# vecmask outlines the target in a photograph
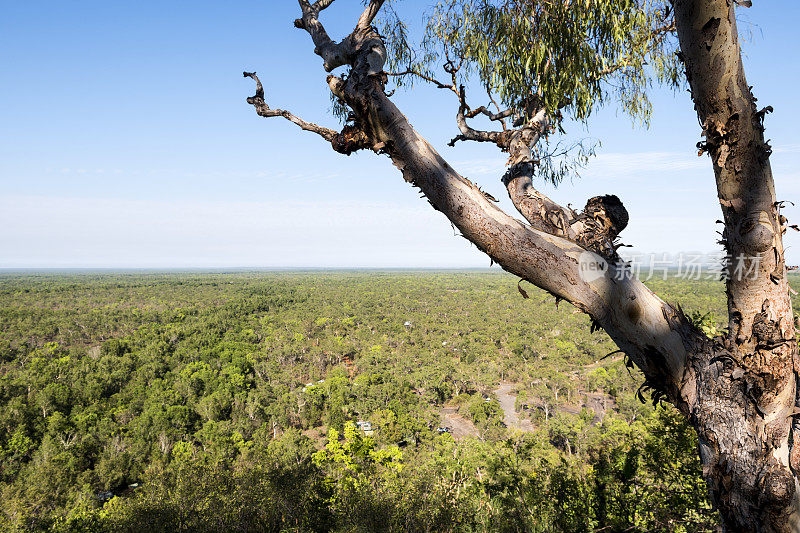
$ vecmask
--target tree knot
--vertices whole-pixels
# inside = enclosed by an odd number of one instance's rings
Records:
[[[786,507],[791,502],[795,492],[795,485],[794,478],[788,470],[777,466],[774,466],[764,474],[761,480],[762,488],[762,493],[761,498],[764,504],[781,509]]]
[[[351,124],[345,126],[339,134],[335,135],[331,141],[331,146],[335,151],[349,156],[352,153],[361,149],[372,147],[368,137],[361,127],[356,124]]]
[[[615,241],[621,231],[627,227],[629,220],[629,214],[620,199],[615,195],[606,195],[589,198],[582,214],[585,220],[585,229],[578,236],[578,243],[612,260],[617,260]]]
[[[784,339],[778,323],[774,319],[774,313],[772,309],[772,304],[769,299],[765,299],[762,305],[762,311],[756,314],[753,319],[752,332],[758,346],[768,348],[783,344]]]

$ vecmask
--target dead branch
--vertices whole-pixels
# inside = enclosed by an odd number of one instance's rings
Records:
[[[282,117],[294,123],[304,130],[318,134],[326,140],[330,142],[339,134],[337,131],[314,124],[303,120],[288,111],[279,109],[270,109],[265,100],[265,95],[263,87],[255,72],[243,72],[243,77],[249,77],[255,80],[257,85],[256,95],[246,98],[248,104],[253,105],[258,115],[267,118],[278,117]]]
[[[514,115],[514,111],[509,109],[497,113],[493,113],[488,109],[484,106],[481,106],[473,110],[472,110],[465,114],[465,118],[473,118],[478,115],[482,114],[488,117],[492,121],[501,121],[506,118],[510,117]]]
[[[461,134],[453,138],[447,145],[454,146],[456,142],[469,140],[480,142],[492,142],[496,144],[503,150],[507,150],[509,138],[508,132],[487,131],[477,130],[472,128],[467,124],[466,119],[471,111],[466,101],[465,92],[465,87],[461,85],[458,92],[459,102],[459,107],[456,117],[456,121]],[[470,118],[475,116],[479,113],[474,113]]]
[[[452,90],[458,96],[458,89],[455,85],[443,83],[431,76],[422,73],[414,69],[410,69],[400,72],[385,72],[387,76],[397,77],[409,75],[415,76],[434,85],[440,89]]]

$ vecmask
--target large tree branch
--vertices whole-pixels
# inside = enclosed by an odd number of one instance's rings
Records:
[[[352,74],[346,81],[331,76],[330,83],[333,91],[348,101],[362,121],[370,123],[395,164],[402,172],[405,179],[421,189],[434,208],[445,214],[464,236],[504,268],[562,299],[569,301],[588,314],[607,332],[644,372],[653,388],[668,396],[676,405],[685,405],[683,390],[687,385],[684,374],[685,364],[696,333],[686,322],[682,313],[662,301],[626,271],[624,265],[610,262],[572,241],[528,226],[507,215],[468,180],[458,175],[425,140],[416,133],[402,114],[377,85],[368,91]]]
[[[579,214],[554,202],[549,198],[535,189],[533,182],[536,167],[539,162],[533,155],[533,148],[547,132],[550,124],[548,114],[544,108],[536,108],[536,101],[532,99],[525,110],[516,111],[508,110],[493,115],[484,107],[469,111],[463,85],[459,91],[459,107],[456,120],[462,134],[450,141],[450,147],[460,140],[464,141],[493,142],[509,154],[509,169],[502,180],[515,207],[534,228],[574,241],[612,261],[618,261],[616,237],[628,224],[628,213],[617,197],[612,195],[594,197],[589,200],[583,213]],[[521,116],[532,114],[518,129],[499,131],[480,131],[470,127],[465,120],[484,113],[492,120],[500,120],[513,114]]]
[[[534,228],[577,242],[613,261],[617,261],[615,239],[628,223],[627,211],[616,196],[595,197],[590,199],[583,214],[579,214],[571,209],[560,206],[534,188],[533,183],[534,172],[538,162],[533,157],[532,150],[549,128],[549,118],[544,108],[537,107],[538,99],[530,98],[523,110],[509,109],[500,112],[496,102],[492,99],[499,112],[493,113],[483,106],[473,109],[467,103],[464,86],[457,87],[457,74],[459,67],[449,60],[443,68],[451,75],[451,83],[447,84],[413,69],[391,74],[395,76],[410,75],[416,76],[435,85],[439,88],[453,91],[458,96],[459,104],[456,121],[461,133],[449,142],[450,147],[459,141],[493,142],[504,151],[509,152],[509,170],[502,179],[513,203],[519,212]],[[501,121],[504,131],[481,131],[470,127],[466,121],[482,114],[492,121]],[[508,130],[504,119],[516,115],[518,129]],[[518,120],[532,114],[527,120]],[[487,92],[491,98],[490,90],[487,86]]]
[[[616,251],[620,246],[616,241],[618,235],[628,224],[629,216],[624,206],[616,195],[597,196],[589,199],[582,213],[556,203],[536,189],[533,184],[536,166],[533,162],[524,161],[511,167],[502,178],[512,203],[533,227],[573,241],[613,262],[620,261]]]
[[[536,190],[533,183],[538,162],[531,151],[548,129],[548,118],[544,109],[540,109],[523,127],[511,132],[507,148],[509,155],[509,168],[502,180],[514,205],[533,227],[574,241],[613,262],[618,261],[616,239],[620,232],[627,226],[629,217],[627,211],[615,195],[600,196],[589,199],[582,214],[553,202],[550,198]]]

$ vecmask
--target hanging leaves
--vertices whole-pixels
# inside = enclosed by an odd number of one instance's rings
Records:
[[[392,50],[390,64],[408,64],[417,70],[429,72],[439,63],[464,61],[459,73],[463,82],[475,73],[483,86],[500,96],[505,105],[516,108],[530,95],[536,95],[554,116],[559,110],[570,119],[585,120],[600,105],[609,100],[617,100],[623,112],[646,123],[651,109],[646,93],[653,80],[675,84],[679,78],[667,0],[594,0],[572,1],[524,0],[440,0],[431,14],[420,47],[411,47],[406,31],[392,10],[392,24],[386,23],[386,28],[403,29],[392,33],[400,38]]]

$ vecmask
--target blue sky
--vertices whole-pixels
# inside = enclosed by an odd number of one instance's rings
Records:
[[[286,108],[311,121],[333,127],[324,72],[307,35],[291,26],[298,10],[296,1],[248,2],[4,2],[0,28],[0,244],[0,267],[488,267],[488,259],[452,232],[451,226],[407,185],[386,158],[367,153],[344,157],[333,152],[321,139],[282,120],[258,118],[244,100],[254,92],[252,81],[241,77],[242,70],[258,70],[271,106]],[[714,220],[719,217],[710,161],[695,155],[700,130],[687,93],[655,89],[651,129],[636,129],[612,107],[595,115],[587,130],[572,133],[598,138],[603,145],[580,179],[544,189],[556,200],[581,206],[589,195],[616,193],[632,214],[622,239],[644,252],[711,252],[717,250]],[[800,200],[800,146],[795,119],[800,109],[796,93],[800,80],[795,22],[800,16],[800,2],[760,2],[740,13],[740,31],[745,35],[746,74],[761,105],[772,105],[776,111],[766,119],[767,134],[775,148],[772,162],[779,199]],[[492,147],[470,144],[449,148],[445,143],[456,133],[452,95],[421,86],[393,97],[415,126],[457,169],[493,194],[512,213],[500,182],[504,159]],[[341,38],[353,24],[361,7],[357,0],[338,0],[322,17],[331,34]],[[406,0],[399,6],[420,24],[426,2]],[[798,263],[797,236],[787,236],[788,261]],[[786,212],[797,223],[798,208]]]

